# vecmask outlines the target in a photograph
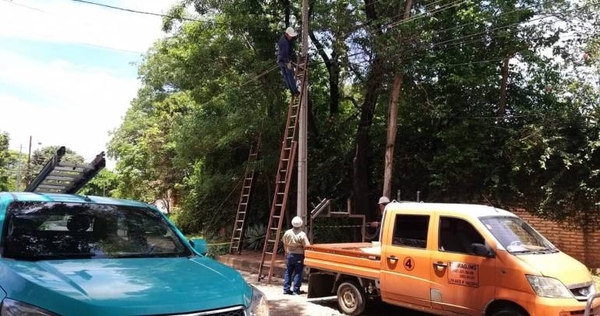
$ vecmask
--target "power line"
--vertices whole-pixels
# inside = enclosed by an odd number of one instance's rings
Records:
[[[83,0],[73,0],[71,1],[102,7],[121,11],[133,13],[154,16],[172,18],[179,19],[187,21],[209,22],[198,19],[184,17],[180,17],[171,15],[152,12],[138,10],[121,7],[110,5],[89,1]]]

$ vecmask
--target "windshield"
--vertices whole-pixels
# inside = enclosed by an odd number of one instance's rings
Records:
[[[556,247],[524,221],[517,217],[495,217],[485,217],[480,219],[484,225],[494,236],[507,251],[512,253],[557,252]]]
[[[13,202],[9,207],[3,237],[3,257],[31,260],[53,259],[148,257],[167,256],[188,256],[192,253],[182,242],[163,217],[147,208],[113,205],[70,203],[28,202]]]

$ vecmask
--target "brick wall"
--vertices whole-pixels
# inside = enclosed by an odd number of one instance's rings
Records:
[[[531,214],[524,210],[510,210],[514,213],[522,218],[543,235],[562,251],[582,262],[591,269],[595,269],[600,268],[600,229],[592,232],[585,233],[580,229],[565,226],[559,223],[541,218]]]

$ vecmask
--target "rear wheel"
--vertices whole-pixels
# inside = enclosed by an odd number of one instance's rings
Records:
[[[358,315],[362,314],[365,308],[366,304],[366,296],[364,292],[360,286],[354,281],[345,281],[338,287],[337,294],[338,306],[340,311],[348,315]]]

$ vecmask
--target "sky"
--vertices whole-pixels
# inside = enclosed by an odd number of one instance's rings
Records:
[[[9,133],[10,148],[27,155],[30,137],[32,141],[32,151],[46,146],[57,145],[65,146],[79,154],[89,161],[106,148],[110,137],[109,132],[119,127],[126,112],[140,85],[135,64],[140,62],[142,56],[154,42],[165,35],[161,30],[162,17],[121,11],[68,0],[0,0],[0,131]],[[164,14],[178,0],[89,0],[94,2],[136,10]],[[115,161],[109,160],[107,168],[114,168]]]

